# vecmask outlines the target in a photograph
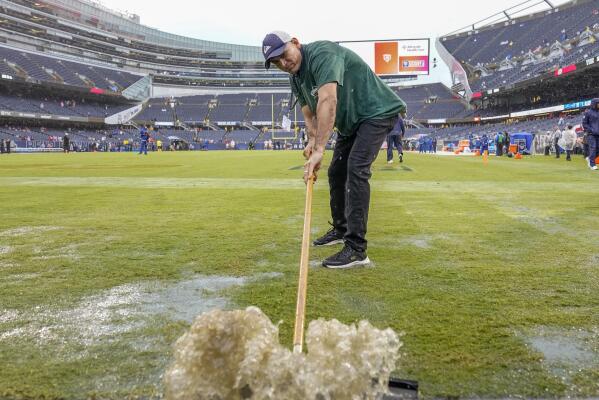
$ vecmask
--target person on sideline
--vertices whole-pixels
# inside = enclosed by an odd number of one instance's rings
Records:
[[[393,147],[397,148],[399,162],[402,163],[403,161],[403,143],[402,143],[405,133],[405,127],[403,119],[399,117],[397,122],[393,129],[389,134],[387,138],[387,163],[393,163]]]
[[[586,138],[588,149],[588,165],[591,170],[597,170],[596,159],[599,155],[599,98],[594,98],[591,102],[590,108],[584,114],[582,125],[585,132],[587,133]]]
[[[568,125],[566,129],[562,133],[561,137],[558,143],[559,146],[565,150],[566,154],[566,161],[571,161],[571,155],[574,148],[576,144],[577,139],[577,135],[572,125]]]

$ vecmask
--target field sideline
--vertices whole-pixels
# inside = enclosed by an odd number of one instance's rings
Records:
[[[296,151],[150,153],[147,157],[131,153],[0,155],[0,397],[18,398],[159,397],[162,392],[161,375],[170,360],[171,345],[185,330],[194,316],[209,308],[259,306],[280,327],[281,341],[291,347],[304,206],[301,153]],[[580,155],[571,162],[540,156],[520,160],[491,158],[486,166],[480,158],[407,154],[405,163],[388,165],[382,152],[373,168],[368,254],[375,267],[338,271],[321,268],[318,262],[338,248],[311,249],[306,321],[322,317],[349,323],[366,318],[379,328],[390,327],[403,334],[403,353],[396,375],[420,381],[421,397],[599,397],[599,173],[590,171]],[[322,173],[315,187],[312,224],[314,237],[329,229],[327,173]]]

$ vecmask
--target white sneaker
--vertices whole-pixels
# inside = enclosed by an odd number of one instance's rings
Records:
[[[589,168],[591,167],[590,163],[590,159],[589,157],[585,157],[585,159]]]
[[[388,164],[392,164],[393,162],[393,160],[391,160],[387,161]]]
[[[597,165],[593,166],[589,169],[593,170],[597,170],[599,168],[596,166]]]

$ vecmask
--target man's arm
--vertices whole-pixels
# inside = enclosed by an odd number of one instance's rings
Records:
[[[308,160],[305,165],[304,178],[305,183],[312,175],[316,179],[317,173],[320,169],[325,147],[333,131],[336,116],[337,98],[337,82],[332,82],[323,85],[318,90],[318,99],[316,121],[316,130],[313,148]]]
[[[308,141],[303,153],[305,160],[309,159],[313,151],[316,135],[316,116],[312,112],[309,107],[310,106],[304,105],[301,109],[304,119],[306,127],[305,128],[306,134]]]
[[[337,82],[332,82],[321,86],[318,90],[317,118],[317,123],[315,147],[315,151],[323,151],[333,131],[336,116],[337,98]]]
[[[309,107],[309,106],[306,105],[301,108],[302,113],[304,116],[306,128],[306,132],[309,139],[314,139],[315,137],[316,131],[315,126],[316,128],[316,117],[312,112]]]
[[[400,127],[401,133],[401,137],[403,138],[405,134],[405,125],[404,121],[402,117],[400,117],[399,120]]]
[[[584,131],[586,132],[590,132],[590,127],[588,121],[588,116],[586,112],[585,113],[582,120],[582,126]]]

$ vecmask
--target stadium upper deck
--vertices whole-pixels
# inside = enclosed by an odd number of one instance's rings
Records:
[[[479,28],[474,25],[469,30],[441,37],[439,43],[466,69],[473,92],[494,89],[529,80],[599,55],[599,0],[574,0],[555,8],[550,1],[546,3],[548,9],[516,17],[507,10],[492,16],[501,20]],[[524,11],[544,2],[531,1],[519,4]]]
[[[40,1],[18,0],[0,0],[0,39],[7,47],[36,53],[39,57],[45,53],[71,60],[113,68],[139,74],[152,74],[169,83],[189,85],[196,79],[203,86],[223,86],[224,81],[230,86],[288,86],[286,76],[278,71],[265,71],[259,47],[220,43],[189,38],[164,32],[140,24],[138,17],[124,15],[107,9],[95,3],[78,0],[56,0]]]

